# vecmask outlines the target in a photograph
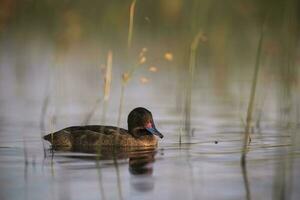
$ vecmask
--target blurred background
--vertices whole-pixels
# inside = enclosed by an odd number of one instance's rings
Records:
[[[272,177],[273,181],[265,182],[266,191],[261,191],[259,185],[253,184],[256,198],[284,197],[288,199],[298,199],[300,194],[296,189],[299,185],[297,167],[300,163],[299,152],[300,93],[299,78],[300,52],[299,53],[300,3],[296,0],[146,0],[4,0],[0,0],[0,148],[8,147],[19,148],[27,154],[21,153],[20,169],[24,167],[23,159],[34,160],[34,164],[42,162],[44,145],[41,140],[41,135],[72,125],[95,124],[107,124],[127,128],[127,114],[135,107],[145,107],[152,111],[157,126],[166,136],[161,145],[166,152],[160,155],[161,159],[172,159],[165,163],[154,163],[163,167],[174,166],[173,155],[182,155],[178,151],[178,144],[187,144],[185,151],[206,155],[204,161],[216,167],[220,157],[224,163],[229,162],[238,168],[249,103],[253,97],[252,118],[250,124],[254,139],[251,159],[261,161],[275,155],[279,157],[270,171],[260,166],[251,166],[263,178]],[[236,170],[221,169],[219,176],[208,180],[208,192],[188,191],[191,199],[195,197],[212,198],[211,190],[216,182],[233,181],[231,185],[240,185],[234,178],[226,180],[226,174],[236,174]],[[159,180],[166,179],[163,198],[181,198],[172,194],[180,186],[166,186],[176,174],[174,170],[174,174],[167,177],[161,172]],[[213,199],[240,199],[245,194],[233,191],[234,187],[225,189]],[[191,158],[196,167],[199,163],[198,159],[188,153],[183,156],[181,171],[192,169],[184,165],[186,159]],[[2,167],[7,170],[7,175],[3,172],[0,178],[15,180],[8,168]],[[191,175],[187,180],[183,180],[182,187],[188,182],[196,183],[197,175]],[[51,198],[58,199],[73,199],[72,195],[65,197],[59,192]],[[3,188],[1,200],[9,197],[20,198],[12,193],[5,193]],[[6,150],[0,154],[9,167],[9,162],[4,159],[7,154]],[[124,198],[140,196],[125,192]],[[210,146],[214,142],[227,141],[223,144]],[[160,193],[152,193],[149,198],[160,196]],[[4,188],[15,188],[16,182],[11,185]],[[38,194],[28,199],[40,199]],[[267,149],[271,152],[262,153],[260,149]],[[227,195],[228,191],[233,192],[236,196]],[[193,170],[207,169],[203,166]],[[57,183],[47,180],[50,185]],[[256,85],[253,94],[250,90]],[[214,168],[210,168],[211,172],[215,173]],[[71,183],[72,173],[68,179]],[[75,188],[82,186],[80,182]],[[229,155],[223,153],[235,152]],[[281,174],[279,178],[275,174]]]
[[[80,114],[84,121],[84,113],[89,113],[94,108],[100,109],[94,114],[101,114],[101,103],[95,107],[96,102],[102,101],[104,94],[108,54],[112,56],[111,73],[107,92],[108,98],[107,111],[116,123],[121,95],[122,75],[134,70],[124,90],[124,109],[126,113],[136,106],[161,107],[178,113],[186,111],[186,103],[193,107],[201,107],[208,103],[205,99],[212,98],[217,101],[224,100],[236,105],[236,109],[241,109],[241,116],[245,113],[256,61],[259,61],[259,74],[257,91],[258,103],[262,101],[261,110],[272,106],[278,110],[296,112],[297,103],[299,52],[298,44],[299,18],[299,4],[296,0],[282,1],[249,1],[245,0],[227,1],[214,1],[196,0],[192,1],[172,0],[147,0],[135,2],[134,6],[131,39],[129,46],[130,12],[131,1],[67,1],[1,0],[0,33],[1,48],[0,57],[1,121],[24,120],[25,116],[31,116],[30,121],[39,121],[43,103],[47,100],[45,119],[47,123],[52,116],[60,117]],[[259,50],[259,38],[263,34],[261,50]],[[68,118],[64,123],[79,123]],[[100,123],[101,117],[95,117],[94,122]],[[185,97],[191,95],[192,101]],[[192,45],[197,46],[193,52]],[[194,68],[191,75],[190,67]],[[191,76],[193,80],[190,85]]]

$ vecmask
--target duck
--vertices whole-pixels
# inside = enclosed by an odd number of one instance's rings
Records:
[[[76,148],[83,148],[106,147],[156,147],[158,143],[158,137],[162,139],[165,136],[157,130],[153,120],[153,117],[151,112],[145,108],[141,107],[137,107],[132,110],[128,115],[127,122],[128,126],[128,130],[114,126],[94,125],[77,126],[73,126],[65,128],[53,133],[43,136],[43,139],[51,143],[53,149],[58,149],[70,150]]]

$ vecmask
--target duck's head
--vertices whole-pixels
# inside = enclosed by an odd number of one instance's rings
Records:
[[[148,110],[144,108],[140,107],[134,109],[129,113],[127,121],[128,125],[128,130],[133,136],[138,137],[141,135],[143,135],[146,133],[157,135],[158,137],[163,138],[164,136],[156,129],[151,112]]]

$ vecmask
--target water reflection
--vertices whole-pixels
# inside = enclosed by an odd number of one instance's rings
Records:
[[[248,178],[247,167],[247,163],[245,160],[245,162],[241,164],[241,166],[243,178],[244,185],[245,189],[246,197],[245,199],[247,200],[251,200],[251,193],[250,186]]]
[[[129,159],[129,172],[133,175],[152,175],[153,171],[153,163],[155,162],[156,148],[151,147],[147,148],[133,147],[128,148],[122,147],[102,147],[102,148],[95,146],[80,146],[70,149],[66,149],[62,147],[56,147],[55,149],[51,149],[51,155],[52,160],[56,152],[73,152],[70,154],[64,155],[64,157],[81,159],[84,160],[93,160],[101,162],[101,160],[112,160],[115,166],[118,166],[118,159]],[[88,153],[86,154],[77,154],[79,153]]]
[[[139,154],[135,156],[131,156],[129,159],[129,170],[132,175],[149,175],[153,174],[153,164],[155,160],[154,157],[156,152],[155,151],[151,151],[149,152],[145,152],[141,154]]]
[[[130,183],[131,185],[136,191],[141,192],[148,192],[153,190],[154,188],[154,183],[155,183],[153,175],[153,164],[155,161],[155,157],[156,151],[148,151],[148,152],[140,154],[137,156],[133,156],[129,158],[129,171],[132,175],[130,179]]]
[[[116,188],[117,186],[116,194],[118,199],[124,199],[124,190],[123,192],[124,185],[121,173],[120,174],[124,159],[128,161],[128,170],[131,174],[130,176],[129,183],[133,189],[137,192],[148,192],[154,190],[155,181],[153,175],[153,165],[155,161],[155,156],[157,152],[156,148],[141,148],[107,147],[101,148],[93,146],[81,146],[70,149],[60,148],[51,149],[51,164],[54,158],[64,157],[63,161],[67,158],[75,159],[79,159],[83,161],[95,161],[97,166],[93,165],[93,169],[95,166],[97,171],[98,176],[99,190],[101,199],[106,199],[107,195],[105,189],[107,184],[104,180],[103,175],[104,177],[103,171],[108,164],[114,166],[116,178]],[[88,168],[86,163],[80,163],[81,167],[75,169],[83,170]]]

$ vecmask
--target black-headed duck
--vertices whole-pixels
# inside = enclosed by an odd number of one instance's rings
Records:
[[[59,148],[63,147],[66,149],[71,149],[74,147],[78,147],[107,146],[130,147],[151,147],[156,146],[158,141],[155,135],[163,139],[163,136],[156,128],[150,111],[141,107],[139,107],[134,109],[129,113],[127,121],[128,125],[128,130],[112,126],[91,125],[81,126],[75,126],[69,127],[47,135],[43,137],[43,138],[51,143],[53,148]]]

